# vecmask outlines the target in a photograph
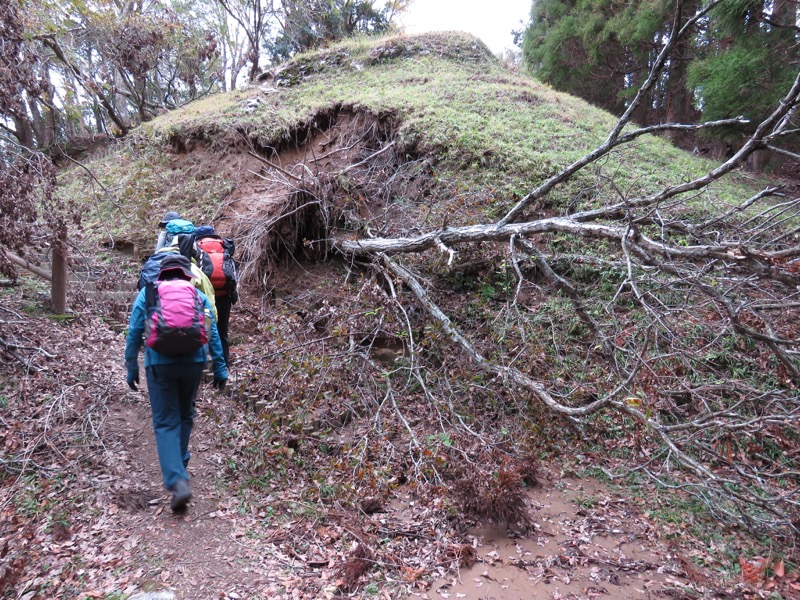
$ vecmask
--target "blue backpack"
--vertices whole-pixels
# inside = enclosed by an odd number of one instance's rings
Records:
[[[167,249],[163,249],[149,256],[146,260],[141,269],[136,289],[141,290],[149,283],[153,283],[157,281],[163,259],[168,256],[178,253],[178,248],[172,247],[168,247]]]
[[[182,219],[175,219],[168,222],[165,228],[165,236],[162,248],[173,245],[176,239],[180,240],[185,238],[188,236],[194,236],[195,231],[195,227],[192,222]]]
[[[200,255],[195,242],[194,234],[176,234],[177,240],[173,244],[160,249],[146,259],[141,269],[137,286],[139,290],[143,289],[147,284],[156,281],[160,272],[161,263],[165,257],[175,253],[179,253],[187,258],[191,261],[197,262]]]

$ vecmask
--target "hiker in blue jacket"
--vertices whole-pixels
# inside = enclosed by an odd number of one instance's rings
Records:
[[[207,346],[201,346],[197,351],[186,354],[172,355],[160,354],[145,344],[144,363],[159,461],[165,487],[173,493],[171,507],[174,512],[184,509],[192,496],[187,469],[190,456],[188,447],[195,413],[195,401],[209,349],[213,361],[214,387],[221,391],[225,388],[228,376],[221,343],[211,305],[207,297],[200,290],[196,291],[202,300],[206,321],[211,323]],[[139,381],[138,355],[142,346],[146,320],[150,317],[146,297],[149,286],[142,289],[135,299],[130,317],[125,354],[128,386],[136,392]],[[158,280],[183,279],[190,281],[195,276],[186,257],[178,254],[163,259]]]

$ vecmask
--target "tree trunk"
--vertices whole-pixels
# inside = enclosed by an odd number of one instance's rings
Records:
[[[106,125],[106,121],[103,114],[101,107],[96,100],[92,104],[92,111],[94,116],[96,128],[96,133],[100,134],[107,131]]]
[[[261,72],[259,65],[260,54],[258,50],[251,51],[251,67],[249,73],[249,79],[250,83],[254,83],[257,79]]]
[[[55,99],[56,89],[51,83],[48,87],[47,104],[45,112],[47,119],[47,127],[48,145],[55,145],[58,141],[58,124],[59,112],[54,108],[56,104]]]
[[[757,150],[750,155],[746,163],[746,166],[750,171],[759,173],[763,172],[767,164],[769,157],[769,153],[764,150]]]
[[[773,15],[773,20],[777,23],[783,26],[790,27],[796,22],[797,15],[800,10],[800,6],[797,6],[797,3],[787,0],[777,0],[774,2]]]
[[[41,149],[47,146],[46,137],[46,127],[44,117],[39,109],[38,103],[36,99],[32,98],[27,101],[28,107],[28,111],[31,116],[30,123],[33,137],[34,137],[36,148]]]
[[[687,86],[687,66],[693,58],[693,46],[692,42],[693,36],[685,35],[676,43],[674,51],[670,58],[669,67],[666,73],[667,77],[665,107],[665,121],[671,123],[685,123],[692,121],[692,99],[690,91]],[[684,7],[684,14],[690,17],[696,12],[697,6],[695,1],[687,3]],[[667,133],[667,138],[674,142],[678,142],[685,134],[677,131]]]
[[[57,238],[53,245],[52,268],[51,293],[51,299],[52,309],[55,314],[65,314],[66,310],[66,299],[67,279],[66,256],[67,243],[66,242],[66,226],[61,226],[57,233]]]
[[[222,75],[220,79],[221,89],[223,93],[233,89],[232,85],[229,89],[227,77],[228,65],[228,45],[227,40],[223,40],[221,44],[221,49],[220,62],[222,66]]]
[[[49,148],[56,142],[56,132],[57,132],[55,111],[51,108],[54,104],[55,88],[49,83],[42,95],[44,100],[40,102],[32,97],[29,102],[30,111],[33,117],[35,130],[38,138],[37,142],[40,149]]]
[[[640,103],[632,115],[631,120],[642,126],[648,125],[650,103],[646,101]],[[647,75],[647,71],[637,68],[630,76],[630,87],[637,90],[643,83]]]
[[[35,146],[34,133],[30,121],[14,115],[13,120],[14,118],[15,135],[21,145],[31,150],[35,150]]]
[[[72,138],[81,136],[87,133],[88,131],[81,109],[79,92],[78,91],[78,84],[73,73],[67,69],[66,74],[67,88],[66,105],[66,109],[67,136]]]
[[[111,99],[113,104],[114,112],[119,118],[127,123],[129,115],[128,108],[128,102],[125,96],[115,91],[126,87],[125,81],[118,68],[114,70],[114,92]]]
[[[133,89],[139,122],[142,123],[149,120],[146,109],[146,79],[145,75],[140,77],[133,77]]]

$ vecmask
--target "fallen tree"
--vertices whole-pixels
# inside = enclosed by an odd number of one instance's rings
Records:
[[[800,417],[798,358],[800,343],[795,319],[770,318],[796,308],[800,273],[800,248],[791,232],[797,229],[800,198],[786,199],[779,187],[771,187],[698,223],[690,206],[695,193],[742,165],[753,151],[771,146],[795,129],[792,121],[800,101],[800,76],[778,106],[730,159],[698,179],[669,187],[645,198],[625,198],[614,205],[531,221],[522,219],[530,206],[581,169],[591,165],[614,148],[647,133],[677,129],[713,127],[721,123],[695,125],[669,124],[622,133],[681,34],[716,3],[711,3],[681,25],[682,4],[678,2],[674,30],[648,80],[602,145],[544,182],[495,223],[441,229],[406,238],[334,239],[333,246],[347,256],[372,256],[411,291],[418,302],[475,364],[495,375],[497,383],[527,390],[548,408],[577,420],[599,410],[622,411],[648,430],[659,450],[635,467],[663,483],[685,490],[701,499],[720,517],[751,527],[800,532],[800,497],[797,493],[796,464],[760,470],[721,451],[730,437],[741,441],[771,438],[777,429],[789,432]],[[520,286],[525,280],[518,251],[527,256],[573,301],[574,309],[608,353],[604,359],[617,367],[618,379],[613,387],[589,404],[573,405],[550,390],[546,379],[532,377],[507,362],[485,358],[433,300],[415,272],[389,256],[437,249],[448,254],[450,264],[460,246],[482,242],[505,242]],[[685,316],[695,310],[707,310],[715,314],[716,336],[739,338],[768,349],[781,369],[782,385],[775,389],[736,390],[735,398],[723,403],[721,391],[734,392],[739,383],[689,382],[688,374],[701,371],[690,367],[683,377],[654,375],[677,354],[685,365],[692,365],[691,350],[678,342],[685,334],[677,314]],[[553,257],[538,248],[546,245],[547,234],[566,233],[589,241],[612,241],[624,259],[626,272],[616,294],[630,293],[645,317],[631,336],[637,343],[620,345],[613,341],[622,331],[612,322],[597,323],[585,310],[593,301],[579,292],[579,286],[548,262]],[[686,393],[698,410],[682,415],[673,398]],[[689,477],[679,483],[665,479],[670,462],[680,466]],[[667,305],[664,295],[683,294],[682,303]],[[646,378],[651,378],[650,392],[644,395],[636,391]],[[608,305],[604,311],[611,317],[615,309]]]
[[[643,473],[666,488],[688,494],[725,522],[790,537],[800,532],[796,422],[800,414],[800,327],[794,313],[800,304],[799,198],[780,185],[769,185],[740,200],[708,203],[706,191],[741,168],[751,153],[769,148],[800,159],[780,144],[797,136],[796,114],[800,101],[800,73],[773,112],[759,124],[730,158],[699,176],[639,196],[629,194],[614,174],[602,175],[619,200],[572,210],[547,201],[549,195],[588,167],[601,171],[600,160],[647,134],[746,123],[743,117],[701,124],[669,124],[636,129],[630,119],[658,78],[679,39],[723,0],[718,0],[689,15],[678,0],[672,29],[646,81],[601,144],[545,180],[493,222],[410,230],[403,236],[381,236],[354,212],[346,214],[347,232],[341,232],[342,213],[331,198],[331,181],[305,165],[283,166],[277,174],[293,191],[293,203],[258,231],[264,240],[277,223],[302,211],[316,210],[326,239],[309,241],[344,256],[351,265],[374,270],[395,310],[396,335],[407,349],[408,362],[390,369],[421,389],[443,422],[488,446],[486,434],[474,431],[454,406],[453,398],[474,389],[460,359],[465,358],[486,374],[478,393],[491,395],[504,388],[530,431],[537,431],[536,421],[548,413],[582,431],[599,428],[602,418],[614,421],[636,450],[625,471],[606,472],[614,478]],[[500,273],[504,307],[487,323],[444,293],[448,278],[478,256],[483,273]],[[383,140],[383,146],[367,148],[353,168],[335,173],[375,181],[393,141]],[[358,352],[388,326],[382,319],[370,333],[350,334],[350,351]],[[431,349],[442,334],[454,344],[451,364]],[[556,214],[530,218],[541,206]],[[263,243],[250,240],[250,256]],[[402,419],[412,439],[414,426]]]

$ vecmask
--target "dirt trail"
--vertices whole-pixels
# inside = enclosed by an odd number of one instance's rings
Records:
[[[46,482],[37,491],[24,487],[29,480],[13,480],[19,488],[3,509],[6,541],[0,535],[0,574],[17,600],[56,598],[151,600],[402,598],[488,600],[590,598],[718,597],[720,573],[696,567],[691,557],[708,558],[689,540],[677,539],[674,551],[662,541],[663,527],[651,522],[636,503],[621,497],[594,480],[559,476],[557,464],[543,466],[539,485],[526,492],[533,526],[522,536],[464,520],[442,487],[376,470],[374,486],[324,496],[322,487],[334,477],[351,477],[352,465],[336,471],[330,467],[343,456],[334,438],[365,439],[375,426],[375,415],[367,412],[334,429],[331,437],[288,435],[275,427],[260,437],[250,435],[275,404],[265,403],[257,415],[252,405],[201,385],[190,467],[194,497],[185,514],[175,515],[169,509],[170,494],[162,487],[146,391],[130,392],[124,382],[123,335],[88,319],[78,338],[63,336],[62,325],[42,322],[59,354],[76,358],[53,377],[79,371],[96,373],[93,390],[102,390],[104,402],[98,403],[76,385],[68,388],[77,394],[47,404],[31,393],[31,408],[17,395],[2,418],[24,423],[11,409],[41,408],[53,435],[76,441],[65,453],[62,488]],[[258,375],[248,354],[262,350],[264,336],[244,334],[257,329],[247,318],[246,302],[232,328],[236,334],[231,388],[246,387],[248,377]],[[373,555],[348,583],[343,574],[362,543]],[[378,486],[387,493],[379,510],[366,515],[360,500]],[[55,343],[97,349],[78,356]],[[95,446],[84,446],[88,430]],[[280,415],[290,420],[291,409]]]
[[[109,489],[111,502],[101,525],[113,530],[128,552],[130,564],[140,566],[132,571],[127,593],[170,591],[178,600],[209,600],[217,598],[338,598],[334,584],[336,564],[300,556],[287,541],[295,523],[289,519],[281,529],[264,526],[264,520],[241,509],[237,497],[220,482],[224,463],[228,458],[213,443],[213,403],[232,401],[203,388],[200,394],[189,469],[195,495],[185,515],[174,515],[169,508],[169,494],[162,488],[147,399],[143,392],[136,401],[120,400],[105,423],[105,437],[116,460],[118,478]],[[430,565],[421,555],[407,567],[405,586],[382,594],[386,598],[446,598],[510,600],[556,598],[651,598],[677,594],[685,584],[665,547],[651,540],[653,533],[648,523],[621,499],[610,495],[602,485],[588,480],[562,480],[533,489],[529,494],[534,520],[533,533],[516,539],[503,530],[482,527],[465,531],[472,566],[452,576],[444,565]],[[420,510],[412,498],[399,493],[385,513],[372,515],[371,519],[412,523]],[[435,576],[415,578],[415,568]],[[353,597],[369,597],[364,589]]]
[[[118,454],[120,477],[113,492],[112,501],[119,510],[111,509],[116,515],[118,531],[129,534],[126,543],[132,550],[133,563],[143,565],[137,572],[139,589],[146,590],[175,589],[179,598],[219,598],[237,590],[258,590],[260,584],[254,570],[239,562],[248,555],[246,546],[240,542],[243,532],[236,529],[235,502],[225,489],[216,485],[217,460],[203,441],[207,436],[208,419],[197,419],[192,446],[192,459],[189,468],[194,495],[189,510],[183,514],[173,514],[169,508],[169,494],[162,485],[147,399],[144,394],[140,402],[123,404],[108,418],[106,439],[115,439],[120,447]],[[210,401],[201,393],[201,403]]]
[[[610,496],[604,486],[596,482],[566,479],[534,490],[529,493],[534,516],[534,533],[520,537],[509,537],[507,531],[489,527],[472,530],[478,563],[455,576],[443,577],[433,583],[431,591],[420,597],[506,600],[570,598],[650,598],[676,594],[687,583],[674,567],[674,558],[662,544],[656,542],[649,524],[621,499]],[[589,511],[580,505],[597,502],[596,507]]]

